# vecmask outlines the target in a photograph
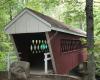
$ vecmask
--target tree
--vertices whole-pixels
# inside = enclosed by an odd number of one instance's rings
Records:
[[[86,0],[86,18],[87,32],[87,43],[89,56],[88,59],[88,66],[87,64],[88,70],[88,79],[86,80],[95,80],[95,67],[94,54],[94,25],[93,12],[93,0]]]
[[[84,9],[85,7],[85,1],[83,0],[0,0],[0,51],[3,55],[6,51],[7,52],[12,49],[11,46],[10,41],[5,34],[4,30],[4,26],[16,15],[24,8],[27,7],[40,12],[42,13],[50,16],[64,22],[69,25],[72,25],[73,27],[84,28],[84,30],[86,30],[85,15]],[[96,72],[100,77],[100,58],[99,56],[100,54],[98,54],[100,51],[99,52],[100,48],[100,14],[99,16],[100,12],[100,5],[99,0],[95,0],[99,2],[94,2],[94,27],[95,25],[94,30],[94,34],[96,35],[94,35],[96,40],[95,41],[95,52],[97,51],[98,51],[97,55],[96,53],[94,53],[94,54],[96,58]],[[87,21],[89,21],[88,19]]]

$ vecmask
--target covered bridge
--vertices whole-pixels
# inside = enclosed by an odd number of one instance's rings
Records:
[[[6,27],[5,29],[6,33],[10,35],[12,40],[13,40],[14,45],[19,57],[20,57],[20,60],[26,61],[30,62],[31,66],[32,69],[33,67],[33,70],[44,70],[45,68],[45,73],[49,73],[48,72],[49,69],[53,71],[53,73],[58,74],[64,74],[68,73],[78,65],[83,62],[86,61],[87,57],[87,53],[85,48],[82,44],[80,40],[80,38],[82,38],[86,37],[86,33],[83,31],[79,29],[73,29],[69,26],[65,25],[65,24],[58,21],[50,17],[35,11],[27,8],[25,8],[22,12],[17,15]]]

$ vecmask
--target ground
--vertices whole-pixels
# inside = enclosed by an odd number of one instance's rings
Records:
[[[30,76],[29,80],[82,80],[78,77],[66,75],[53,75],[55,74],[47,75],[43,74],[39,75],[34,74],[30,74]],[[7,73],[3,72],[0,72],[0,80],[8,80],[8,78]]]

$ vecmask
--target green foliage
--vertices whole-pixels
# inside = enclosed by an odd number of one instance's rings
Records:
[[[95,56],[96,68],[96,75],[100,76],[100,41],[98,40],[96,40],[95,42],[94,53],[95,51]]]
[[[13,49],[8,35],[5,34],[4,30],[4,26],[7,25],[8,22],[17,14],[24,8],[27,7],[35,10],[50,16],[59,20],[69,25],[73,25],[71,26],[76,27],[83,29],[84,30],[86,30],[86,26],[85,13],[85,3],[80,1],[84,1],[82,0],[0,0],[0,62],[6,55],[6,52],[8,52],[12,50]],[[99,58],[100,54],[99,55],[100,48],[99,44],[100,38],[100,9],[99,4],[94,4],[94,26],[95,42],[95,49],[94,47],[95,53],[96,63],[97,71],[96,69],[97,74],[100,74],[99,71],[100,73],[100,62],[99,64],[100,56]],[[5,64],[1,64],[1,61],[0,63],[0,69],[5,69],[6,62]],[[76,2],[79,1],[81,2]],[[84,43],[84,40],[83,41]]]
[[[83,46],[87,46],[87,40],[84,38],[80,38],[80,40]]]
[[[6,70],[7,63],[6,58],[6,53],[2,52],[0,52],[0,71],[5,70]]]

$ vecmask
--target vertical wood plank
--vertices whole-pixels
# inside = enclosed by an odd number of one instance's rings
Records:
[[[56,66],[53,54],[51,46],[50,39],[48,32],[45,32],[46,37],[49,48],[50,53],[51,57],[52,65],[55,73],[57,73]]]
[[[16,47],[16,45],[14,39],[12,35],[10,35],[10,37],[14,47],[18,60],[20,60],[19,53]]]

